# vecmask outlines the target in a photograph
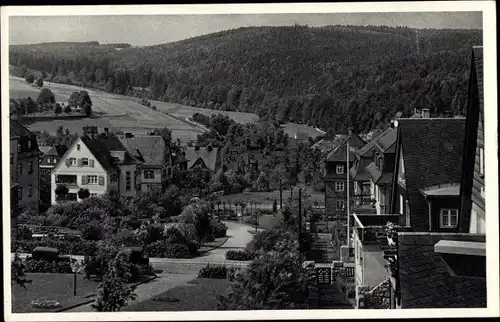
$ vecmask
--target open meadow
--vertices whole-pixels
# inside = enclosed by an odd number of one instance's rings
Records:
[[[156,106],[156,111],[138,103],[139,99],[122,95],[111,94],[101,91],[85,88],[92,100],[93,104],[92,108],[96,117],[90,119],[72,120],[68,119],[52,120],[27,124],[30,129],[36,131],[46,130],[54,134],[59,126],[69,128],[71,132],[80,132],[82,127],[88,125],[95,125],[101,129],[105,127],[135,134],[144,134],[155,128],[167,127],[172,130],[172,135],[174,139],[180,138],[184,143],[196,139],[197,135],[203,132],[202,128],[185,121],[196,112],[206,115],[219,114],[227,115],[237,122],[242,123],[257,122],[259,118],[257,114],[240,112],[214,110],[191,107],[179,104],[151,100],[151,104]],[[29,97],[35,100],[40,92],[41,88],[28,84],[21,78],[10,76],[9,81],[9,92],[10,98],[18,99]],[[43,86],[50,89],[54,94],[57,102],[67,102],[71,93],[82,90],[80,86],[53,83],[45,81]],[[310,126],[293,123],[285,123],[282,128],[292,137],[299,132],[304,132],[313,138],[323,133]]]

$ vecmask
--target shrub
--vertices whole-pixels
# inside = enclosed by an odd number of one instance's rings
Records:
[[[43,260],[37,260],[31,259],[26,261],[26,266],[25,271],[31,273],[73,273],[69,262],[51,262]]]
[[[272,228],[258,233],[254,236],[252,240],[246,247],[245,251],[253,258],[257,256],[261,252],[267,252],[273,250],[275,246],[280,240],[287,239],[291,239],[296,238],[294,234],[285,230],[281,228]]]
[[[150,244],[145,247],[145,252],[149,257],[170,258],[191,258],[192,256],[190,249],[187,244],[171,244],[166,241],[158,241]]]
[[[208,264],[208,265],[204,267],[200,270],[198,274],[198,278],[203,278],[222,279],[226,279],[228,276],[228,268],[224,265],[212,265]]]
[[[231,250],[226,252],[226,259],[229,260],[246,261],[251,259],[251,257],[247,252],[238,250]]]
[[[82,237],[87,240],[91,240],[96,241],[102,239],[103,235],[103,230],[101,225],[98,221],[94,220],[89,223],[84,226],[83,225],[82,233]]]
[[[87,255],[94,255],[97,251],[97,243],[94,241],[84,241],[75,239],[74,241],[64,240],[53,240],[48,239],[44,240],[18,240],[11,243],[11,247],[12,251],[16,251],[20,249],[24,252],[31,253],[34,248],[43,246],[48,247],[56,248],[63,254],[80,255],[84,256]]]
[[[215,220],[212,220],[211,223],[212,227],[213,235],[215,238],[225,237],[227,232],[227,224],[226,226],[223,222]]]
[[[254,217],[249,217],[244,219],[244,223],[245,223],[252,226],[257,226],[258,224],[258,222],[256,218]]]

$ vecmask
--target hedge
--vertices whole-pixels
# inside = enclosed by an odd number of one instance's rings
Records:
[[[48,247],[57,248],[61,254],[80,255],[84,256],[87,255],[94,255],[97,251],[97,243],[94,241],[89,241],[81,240],[77,241],[57,240],[19,240],[11,242],[11,251],[14,252],[21,250],[21,252],[30,253],[37,247]]]
[[[251,259],[251,257],[247,252],[238,250],[231,250],[226,252],[226,259],[229,260],[247,261]]]
[[[224,265],[212,265],[208,264],[208,265],[204,267],[200,270],[198,274],[198,278],[203,278],[222,279],[226,279],[228,276],[228,268]]]
[[[214,220],[212,223],[213,232],[213,236],[216,238],[225,237],[227,232],[227,227],[223,222]]]
[[[171,244],[165,241],[159,241],[146,245],[144,250],[146,254],[150,257],[169,258],[191,258],[192,254],[189,246],[185,244]]]
[[[37,260],[31,259],[26,261],[25,272],[30,273],[72,273],[71,265],[67,262],[51,262],[43,260]]]

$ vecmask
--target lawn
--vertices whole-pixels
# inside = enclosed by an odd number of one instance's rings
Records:
[[[37,273],[27,273],[27,279],[32,280],[32,284],[27,284],[25,289],[17,285],[12,285],[12,309],[13,313],[48,312],[55,310],[34,308],[30,304],[32,300],[42,299],[47,300],[54,300],[61,303],[61,308],[85,302],[89,300],[86,296],[94,294],[97,290],[98,282],[94,280],[84,280],[82,275],[77,275],[77,296],[73,296],[73,274],[59,274]]]
[[[209,279],[197,278],[183,285],[176,287],[147,300],[131,305],[124,310],[129,311],[201,311],[216,310],[217,300],[217,296],[226,293],[232,283],[225,279]]]
[[[215,240],[211,242],[207,242],[200,246],[199,250],[199,253],[204,253],[214,249],[220,247],[227,241],[229,237],[228,236],[224,236],[226,237],[215,238]]]

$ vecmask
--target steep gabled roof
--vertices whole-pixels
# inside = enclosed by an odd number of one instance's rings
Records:
[[[408,193],[411,217],[411,225],[414,230],[419,231],[428,229],[428,210],[425,200],[421,194],[419,189],[441,184],[451,184],[460,181],[462,169],[463,151],[465,132],[465,118],[432,118],[430,119],[400,119],[398,129],[398,140],[399,148],[396,161],[396,169],[399,169],[399,156],[402,150],[404,161],[406,181],[406,189]],[[393,202],[398,198],[392,198]]]
[[[103,143],[107,148],[110,152],[115,151],[125,152],[124,159],[124,160],[120,163],[125,165],[130,164],[134,164],[138,163],[139,159],[138,161],[123,144],[118,137],[117,137],[113,135],[107,135],[103,136],[99,136],[97,137],[92,141],[99,141]]]
[[[475,308],[486,307],[486,278],[461,276],[454,274],[440,253],[435,252],[434,245],[442,240],[470,241],[484,243],[485,236],[470,234],[428,233],[399,233],[398,238],[398,258],[399,270],[398,277],[400,284],[402,305],[402,309],[417,308]]]
[[[90,151],[101,165],[106,171],[116,171],[118,168],[114,162],[109,149],[106,145],[102,140],[92,139],[86,135],[80,137],[83,144],[85,144]]]
[[[360,148],[366,144],[357,134],[352,134],[345,140],[334,150],[329,153],[326,158],[326,162],[347,162],[347,142],[349,142],[350,151],[349,158],[350,161],[354,161],[356,158],[356,154],[354,151]]]
[[[382,133],[383,134],[379,136],[374,140],[376,145],[382,153],[395,153],[395,145],[397,137],[397,130],[394,128],[390,127]]]
[[[44,155],[49,156],[57,156],[61,157],[65,154],[68,149],[69,148],[64,145],[63,145],[57,144],[59,145],[50,146],[46,146],[40,147],[40,149]]]
[[[212,151],[209,151],[205,148],[201,148],[198,150],[192,147],[189,147],[185,149],[186,154],[185,156],[188,161],[188,169],[192,167],[195,162],[200,158],[201,158],[209,170],[213,172],[217,171],[217,164],[219,156],[219,150],[214,148]]]
[[[377,167],[374,162],[371,162],[365,169],[367,174],[374,183],[378,185],[390,185],[392,182],[393,177],[393,173],[391,172],[382,173]]]
[[[17,121],[10,119],[10,137],[19,137],[23,136],[30,137],[35,135],[35,133],[31,131]]]
[[[135,136],[130,138],[120,138],[120,141],[131,151],[135,151],[135,155],[138,152],[144,161],[143,165],[148,166],[161,166],[169,161],[165,159],[166,151],[167,147],[164,140],[161,136]]]

